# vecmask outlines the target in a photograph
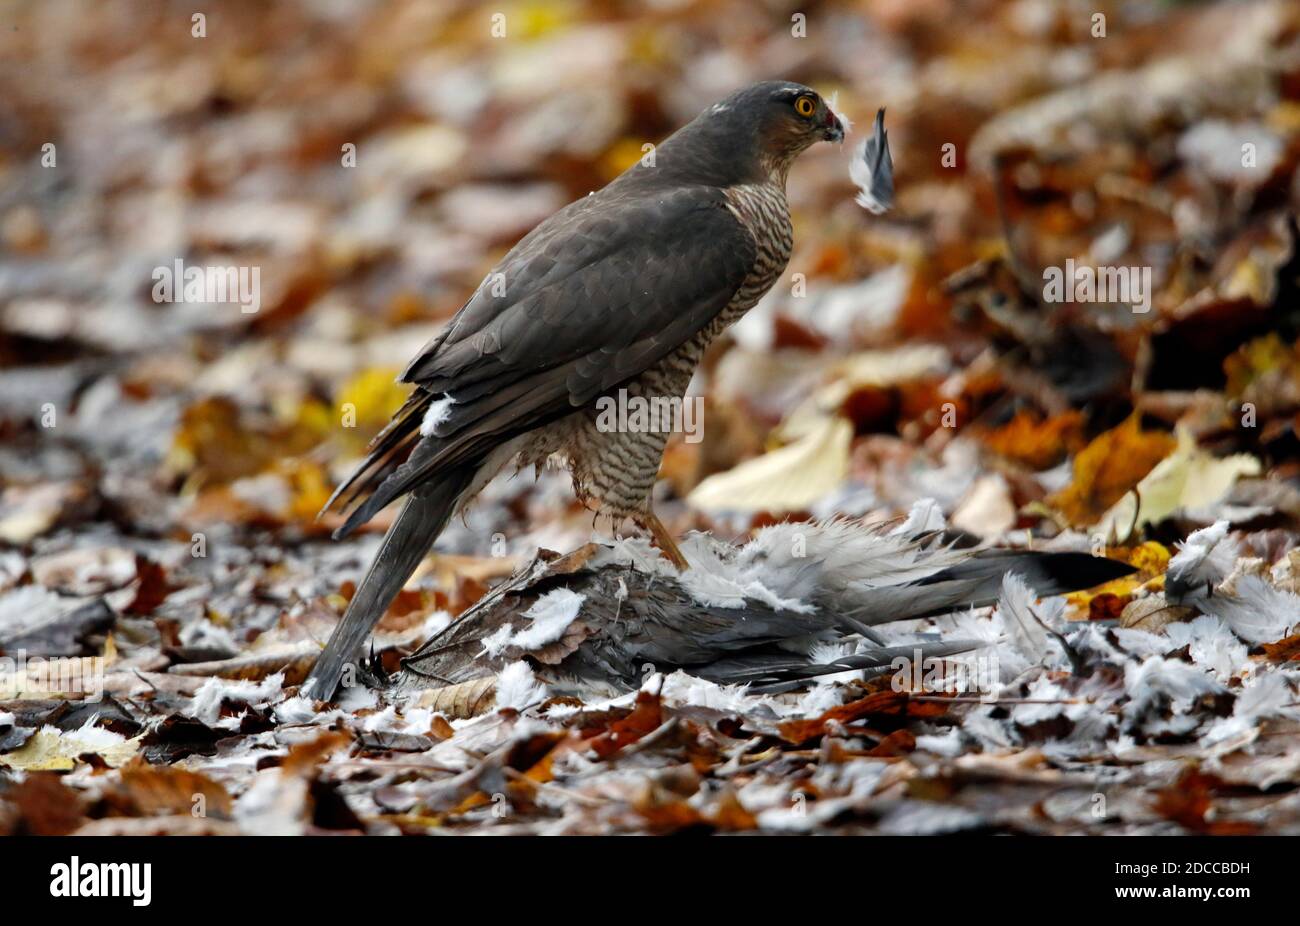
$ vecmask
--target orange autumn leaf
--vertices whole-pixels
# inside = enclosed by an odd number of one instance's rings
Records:
[[[885,690],[876,692],[856,701],[830,709],[815,719],[792,721],[780,724],[778,730],[782,738],[796,745],[826,734],[827,724],[843,725],[867,716],[880,717],[931,717],[946,714],[947,706],[940,702],[913,701],[907,692]]]
[[[1163,432],[1143,430],[1136,413],[1116,427],[1100,435],[1075,457],[1073,465],[1073,479],[1066,488],[1048,497],[1047,503],[1062,513],[1072,525],[1085,527],[1096,523],[1117,502],[1137,485],[1158,463],[1175,449],[1176,442],[1172,436]]]
[[[726,832],[752,831],[759,828],[758,821],[740,802],[730,788],[723,790],[714,808],[708,812],[698,809],[679,797],[666,795],[658,788],[650,788],[645,791],[634,804],[634,808],[651,833],[665,834],[697,829]]]
[[[988,433],[984,439],[985,444],[995,453],[1036,470],[1047,469],[1062,461],[1068,453],[1078,450],[1082,440],[1083,417],[1081,413],[1072,410],[1043,419],[1028,411],[1018,412],[1012,420]]]
[[[641,690],[637,696],[635,707],[627,716],[610,724],[605,731],[587,741],[587,745],[601,758],[607,758],[622,748],[635,742],[659,727],[663,722],[660,695]]]
[[[867,751],[867,755],[872,757],[885,758],[902,756],[914,751],[916,747],[915,736],[909,731],[905,729],[900,729],[886,735],[878,744]]]
[[[1153,807],[1155,812],[1189,830],[1210,835],[1250,835],[1258,830],[1257,825],[1244,821],[1220,820],[1215,818],[1214,796],[1225,789],[1224,783],[1215,776],[1206,774],[1194,769],[1186,769],[1175,784],[1157,791]]]
[[[1116,618],[1138,589],[1145,588],[1150,592],[1163,591],[1164,577],[1171,555],[1168,549],[1156,541],[1147,541],[1135,547],[1106,547],[1102,552],[1107,558],[1124,562],[1134,567],[1139,571],[1093,588],[1067,594],[1066,601],[1077,611],[1086,612],[1091,620],[1107,620]]]
[[[1272,643],[1265,643],[1260,646],[1260,654],[1265,660],[1275,663],[1300,661],[1300,635],[1292,635]]]
[[[1124,596],[1108,593],[1094,595],[1088,602],[1088,619],[1093,621],[1118,620],[1124,610],[1125,605],[1131,600],[1128,596]]]
[[[111,797],[111,803],[125,815],[191,814],[201,799],[205,814],[224,819],[229,818],[233,805],[231,798],[223,785],[198,772],[174,767],[152,767],[137,759],[120,770],[120,787]]]

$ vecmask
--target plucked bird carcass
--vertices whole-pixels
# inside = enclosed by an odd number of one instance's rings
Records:
[[[507,673],[522,673],[554,695],[601,696],[636,690],[649,672],[683,672],[719,684],[744,685],[756,693],[780,693],[800,688],[819,676],[857,670],[868,676],[888,672],[897,657],[939,658],[969,651],[982,644],[972,640],[941,640],[934,633],[888,632],[884,625],[994,604],[1006,573],[1017,572],[1038,595],[1047,596],[1089,587],[1132,573],[1128,565],[1088,554],[977,549],[955,545],[945,532],[837,519],[813,523],[786,523],[763,529],[751,542],[738,547],[698,533],[682,542],[692,567],[680,572],[639,539],[591,543],[565,557],[542,553],[407,658],[391,681],[399,689],[439,688],[479,682]]]

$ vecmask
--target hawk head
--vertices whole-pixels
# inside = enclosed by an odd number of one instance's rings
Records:
[[[747,86],[708,108],[659,147],[661,165],[691,175],[691,179],[719,185],[775,180],[783,184],[791,162],[801,153],[817,141],[842,142],[846,129],[843,121],[817,92],[803,85],[786,81],[769,81]]]
[[[792,82],[775,81],[756,84],[734,94],[713,109],[733,105],[741,112],[748,112],[758,126],[760,142],[773,152],[791,152],[792,158],[817,141],[842,142],[845,136],[845,124],[827,102],[811,88]]]

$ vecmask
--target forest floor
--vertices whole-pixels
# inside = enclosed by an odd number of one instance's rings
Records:
[[[528,833],[741,832],[1271,833],[1300,831],[1300,256],[1300,16],[1291,4],[1097,4],[1102,21],[1047,1],[816,3],[805,14],[718,0],[643,10],[587,1],[488,5],[212,2],[201,23],[178,5],[105,1],[6,6],[0,24],[0,833]],[[709,354],[693,386],[703,428],[670,440],[656,507],[671,529],[741,545],[766,525],[841,517],[881,523],[925,510],[986,546],[1097,553],[1135,566],[1133,576],[1063,598],[1035,602],[1008,590],[998,605],[911,629],[980,633],[1002,664],[995,683],[972,694],[845,675],[772,696],[651,672],[640,691],[580,699],[479,690],[451,708],[433,692],[349,688],[337,705],[305,699],[298,689],[393,516],[385,512],[353,539],[331,541],[339,517],[316,512],[406,395],[393,379],[515,241],[554,210],[611,180],[657,141],[741,84],[774,76],[833,92],[858,127],[842,147],[819,145],[796,163],[788,183],[796,250],[777,287]],[[618,530],[578,506],[561,471],[499,478],[446,534],[379,626],[375,654],[388,669],[542,550],[566,553]],[[892,212],[874,217],[855,203],[848,162],[884,105],[898,192]],[[162,285],[186,267],[242,267],[245,299],[196,300]],[[1017,638],[1012,620],[1028,608],[1062,645]]]

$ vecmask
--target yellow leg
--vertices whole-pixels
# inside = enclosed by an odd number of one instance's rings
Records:
[[[638,521],[649,530],[655,542],[663,553],[675,566],[680,571],[684,571],[690,567],[671,534],[657,517],[652,510],[648,510],[646,514]]]

